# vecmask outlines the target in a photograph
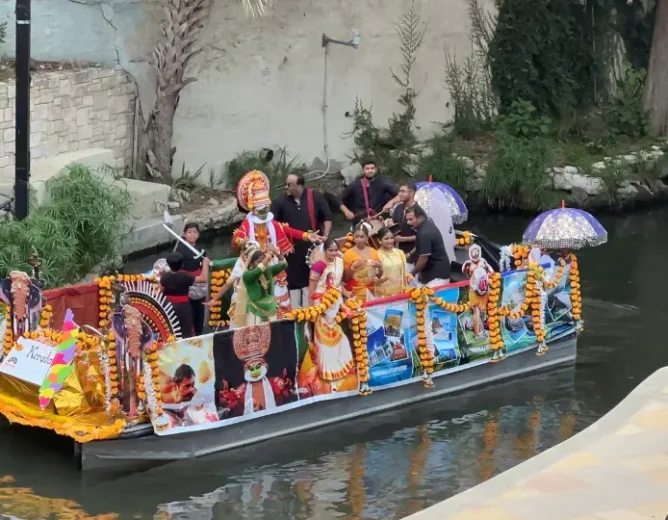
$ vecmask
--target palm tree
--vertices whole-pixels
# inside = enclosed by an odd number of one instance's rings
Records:
[[[173,124],[180,93],[187,85],[196,81],[195,77],[187,77],[185,73],[190,60],[202,50],[198,45],[198,35],[208,14],[213,0],[161,0],[165,16],[162,30],[165,39],[156,45],[153,55],[153,64],[157,72],[157,98],[149,121],[149,144],[147,168],[152,177],[161,178],[167,184],[172,184],[172,158],[175,151],[172,146]],[[248,14],[254,17],[261,16],[274,0],[240,0]]]
[[[644,106],[650,116],[650,126],[653,133],[664,136],[668,134],[668,0],[656,0],[656,6],[655,25],[644,95]]]

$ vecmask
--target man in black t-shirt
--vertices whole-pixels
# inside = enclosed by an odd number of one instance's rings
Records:
[[[374,216],[385,211],[389,211],[398,200],[398,190],[392,182],[378,176],[379,171],[375,161],[364,161],[362,165],[363,169],[363,178],[356,180],[348,186],[342,195],[340,208],[348,220],[352,220],[354,225],[370,216]]]
[[[443,285],[449,283],[450,273],[450,260],[447,255],[442,235],[440,231],[419,205],[415,204],[406,212],[407,221],[416,231],[416,262],[411,274],[415,276],[420,275],[419,281],[424,285],[433,286]]]
[[[404,184],[399,188],[398,197],[401,202],[394,207],[391,214],[391,218],[386,221],[386,225],[395,233],[395,240],[397,247],[403,251],[406,255],[408,262],[412,264],[412,259],[409,259],[409,255],[415,248],[416,232],[408,223],[406,219],[406,211],[415,205],[414,199],[416,188],[414,184]],[[398,229],[393,227],[398,225]],[[413,266],[409,265],[409,270]]]
[[[286,179],[286,195],[272,204],[272,212],[276,221],[282,223],[287,223],[291,228],[306,231],[314,232],[321,236],[323,241],[327,239],[332,225],[332,214],[326,199],[320,192],[304,186],[305,181],[303,176],[296,174],[289,174]],[[308,297],[308,292],[310,269],[306,262],[306,256],[311,246],[311,242],[295,241],[294,246],[294,251],[286,257],[288,266],[286,270],[291,303],[293,309],[311,306]]]

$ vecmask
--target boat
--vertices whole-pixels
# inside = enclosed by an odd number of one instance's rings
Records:
[[[4,304],[4,338],[0,372],[0,412],[9,422],[47,429],[73,440],[74,459],[81,470],[106,470],[195,458],[272,440],[428,400],[573,362],[576,357],[577,335],[582,326],[579,275],[576,256],[566,255],[553,258],[543,255],[540,263],[530,262],[530,247],[510,245],[512,269],[490,272],[483,292],[466,278],[438,287],[412,287],[405,293],[360,304],[350,300],[336,318],[343,334],[335,348],[352,348],[354,363],[340,381],[319,380],[318,366],[313,360],[312,328],[322,314],[322,308],[294,310],[285,318],[270,324],[226,330],[225,305],[214,309],[210,316],[211,334],[182,340],[175,314],[152,274],[120,274],[69,287],[42,291],[37,262],[31,275],[14,271],[0,285],[0,297]],[[213,293],[226,281],[236,257],[211,262],[211,289]],[[472,244],[484,240],[488,252],[492,243],[467,232],[458,232],[456,263],[465,264]],[[497,257],[496,265],[508,265],[510,259]]]

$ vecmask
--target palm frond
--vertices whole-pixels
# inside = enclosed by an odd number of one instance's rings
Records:
[[[254,18],[261,16],[265,13],[266,9],[273,4],[274,0],[241,0],[242,3],[246,12]]]

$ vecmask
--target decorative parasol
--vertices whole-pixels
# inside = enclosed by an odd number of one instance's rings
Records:
[[[461,224],[467,220],[468,216],[468,210],[462,198],[456,190],[447,184],[428,181],[415,183],[417,188],[415,199],[422,208],[430,215],[430,205],[446,204],[450,209],[452,220],[455,224]]]
[[[526,229],[523,235],[523,240],[525,244],[535,245],[543,249],[561,250],[582,248],[586,246],[593,247],[606,243],[608,236],[604,227],[589,213],[583,210],[574,208],[566,208],[562,201],[562,207],[544,212],[534,219]]]

